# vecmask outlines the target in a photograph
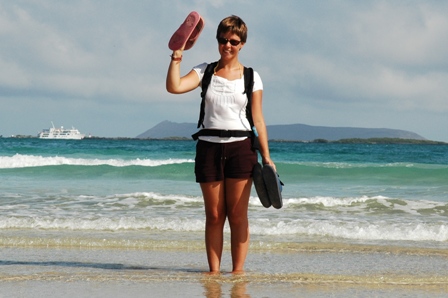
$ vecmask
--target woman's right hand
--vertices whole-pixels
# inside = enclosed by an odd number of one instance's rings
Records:
[[[173,51],[172,56],[170,57],[175,58],[182,58],[183,56],[183,48],[178,50]]]
[[[176,94],[180,94],[185,93],[191,91],[195,89],[199,86],[200,81],[199,77],[193,69],[185,76],[181,77],[180,70],[180,65],[182,60],[183,50],[174,50],[170,62],[166,79],[166,88],[169,93]]]

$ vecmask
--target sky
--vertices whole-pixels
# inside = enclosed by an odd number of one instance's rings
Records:
[[[249,29],[247,42],[240,54],[242,64],[253,67],[261,76],[263,83],[263,109],[267,125],[302,123],[310,125],[339,127],[390,128],[411,131],[431,140],[448,142],[448,1],[431,0],[383,1],[334,0],[324,1],[292,0],[275,1],[255,0],[166,0],[162,1],[118,0],[0,0],[0,135],[34,135],[51,125],[77,128],[83,133],[103,137],[135,137],[163,121],[196,123],[199,113],[200,89],[181,95],[169,94],[165,88],[166,73],[170,61],[168,43],[171,36],[191,11],[196,11],[205,19],[205,27],[194,47],[184,53],[180,71],[185,75],[194,65],[219,60],[218,47],[215,37],[217,25],[225,17],[238,14],[246,23]]]

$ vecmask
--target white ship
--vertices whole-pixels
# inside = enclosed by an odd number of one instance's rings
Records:
[[[84,139],[85,135],[80,133],[79,130],[78,130],[73,127],[71,129],[67,129],[62,126],[60,128],[56,128],[53,123],[52,121],[52,128],[46,129],[45,129],[41,132],[38,134],[38,138],[43,139],[72,139],[79,140]]]

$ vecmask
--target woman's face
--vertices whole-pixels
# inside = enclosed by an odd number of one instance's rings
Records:
[[[244,45],[239,36],[233,33],[229,32],[228,33],[222,34],[218,39],[218,44],[219,52],[221,56],[222,59],[230,59],[238,56],[238,54],[241,49]]]

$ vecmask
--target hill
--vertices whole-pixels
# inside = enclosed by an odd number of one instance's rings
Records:
[[[368,128],[336,127],[313,126],[302,124],[292,124],[288,125],[270,125],[267,127],[270,140],[299,141],[312,141],[318,139],[322,139],[330,141],[335,141],[343,139],[359,139],[382,138],[410,139],[419,140],[426,140],[425,138],[413,132],[402,130],[383,128]],[[164,139],[169,138],[191,138],[191,135],[197,131],[196,124],[192,123],[177,123],[169,121],[163,121],[152,128],[137,136],[136,138]]]

